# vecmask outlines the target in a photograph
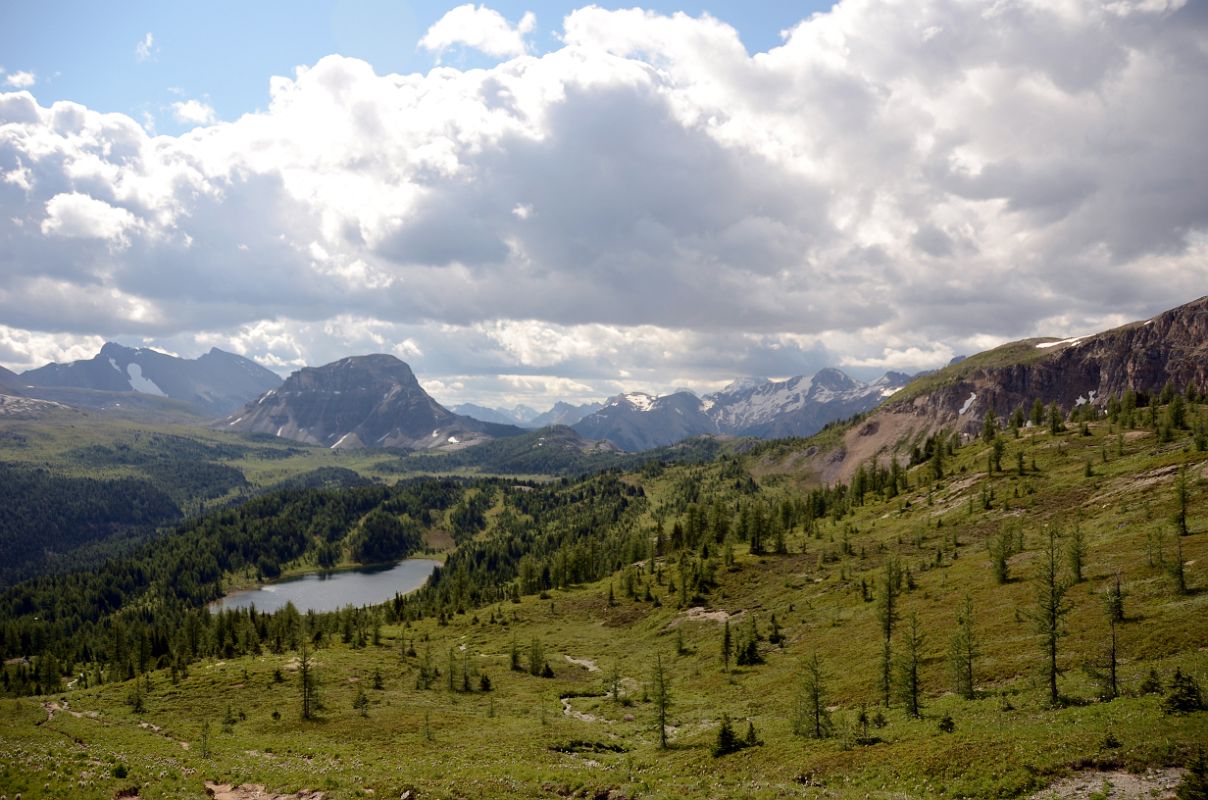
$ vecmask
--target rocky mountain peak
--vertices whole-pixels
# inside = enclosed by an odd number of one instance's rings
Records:
[[[522,433],[519,428],[494,424],[455,414],[439,404],[422,389],[409,365],[390,354],[352,356],[318,367],[308,367],[292,373],[279,390],[269,391],[221,423],[226,429],[252,433],[263,433],[335,449],[354,447],[399,447],[411,449],[456,449],[494,438]]]

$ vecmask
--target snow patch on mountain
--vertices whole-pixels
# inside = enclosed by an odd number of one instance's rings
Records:
[[[658,397],[643,393],[636,392],[624,394],[615,400],[614,404],[618,404],[622,400],[628,403],[641,411],[650,411]]]
[[[1045,349],[1065,345],[1076,345],[1084,339],[1088,338],[1086,335],[1081,337],[1076,337],[1050,342],[1038,343],[1035,347],[1038,349]]]
[[[168,396],[153,381],[143,375],[141,366],[136,363],[129,363],[126,370],[131,388],[138,392],[164,397]]]

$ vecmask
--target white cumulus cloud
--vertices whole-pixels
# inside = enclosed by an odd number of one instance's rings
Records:
[[[535,26],[536,19],[532,12],[526,12],[518,23],[513,27],[501,13],[486,6],[469,3],[455,7],[433,24],[419,41],[420,46],[432,52],[441,53],[455,46],[462,45],[496,57],[511,57],[524,55],[527,50],[524,38]]]
[[[4,81],[7,86],[14,88],[21,89],[33,87],[36,83],[36,74],[31,71],[18,71],[7,73],[4,77]]]
[[[125,232],[136,224],[136,218],[127,209],[115,207],[104,201],[78,192],[56,194],[46,204],[46,216],[41,225],[41,230],[44,235],[71,238],[89,238],[124,242]]]
[[[195,99],[182,100],[171,103],[174,117],[179,123],[197,125],[205,125],[213,123],[216,119],[215,111],[210,105]]]
[[[219,126],[209,105],[182,97],[175,111],[194,129],[180,136],[152,136],[133,119],[62,101],[42,105],[28,90],[0,95],[0,318],[15,331],[149,338],[186,355],[218,344],[284,370],[357,352],[397,352],[415,362],[417,374],[508,398],[570,380],[578,397],[632,388],[708,387],[740,375],[793,375],[840,363],[859,371],[936,366],[948,357],[1017,337],[1085,333],[1199,297],[1208,281],[1208,162],[1201,155],[1208,133],[1207,11],[1198,3],[869,3],[845,1],[788,29],[781,47],[749,55],[735,29],[712,17],[586,7],[566,17],[556,50],[479,69],[436,68],[426,74],[382,75],[361,60],[332,55],[273,80],[264,108]],[[461,6],[424,38],[433,51],[473,43],[504,58],[522,55],[531,22],[512,25],[485,6]],[[499,375],[535,376],[532,382],[504,385]]]

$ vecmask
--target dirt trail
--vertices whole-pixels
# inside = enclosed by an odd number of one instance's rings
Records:
[[[607,722],[607,720],[603,720],[593,715],[577,711],[573,708],[570,697],[564,697],[560,699],[564,716],[570,717],[581,721],[590,723]]]
[[[294,793],[277,793],[269,791],[263,785],[249,784],[233,785],[227,784],[219,784],[207,781],[206,786],[207,795],[215,800],[322,800],[325,796],[324,792],[305,790]]]

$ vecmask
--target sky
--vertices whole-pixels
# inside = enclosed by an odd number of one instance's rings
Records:
[[[868,379],[888,370],[920,371],[1015,338],[1084,334],[1147,316],[1208,294],[1208,3],[1198,0],[1062,0],[657,4],[323,2],[99,3],[9,0],[0,6],[0,364],[15,370],[91,356],[106,339],[193,357],[215,346],[247,356],[281,373],[359,353],[388,352],[407,361],[437,400],[501,406],[596,399],[626,391],[716,390],[737,377],[803,375],[831,365]]]

